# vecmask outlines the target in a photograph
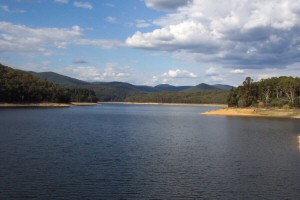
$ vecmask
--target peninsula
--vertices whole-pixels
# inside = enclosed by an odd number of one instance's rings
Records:
[[[220,109],[206,112],[200,114],[206,115],[225,116],[232,116],[251,117],[270,117],[289,118],[300,118],[300,110],[298,109],[287,109],[271,108],[265,109],[267,108],[222,108],[224,109]]]
[[[254,82],[250,77],[247,77],[241,86],[231,90],[227,100],[229,109],[227,108],[203,113],[201,114],[208,115],[237,116],[269,117],[279,117],[300,118],[300,79],[297,77],[284,77],[275,77],[266,79],[262,79],[258,82]]]

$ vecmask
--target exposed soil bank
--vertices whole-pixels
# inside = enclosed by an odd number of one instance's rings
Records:
[[[300,110],[298,109],[280,109],[274,108],[270,109],[256,108],[225,108],[223,109],[215,110],[202,113],[200,114],[207,115],[211,115],[230,116],[239,116],[258,117],[276,117],[295,118],[300,118]]]

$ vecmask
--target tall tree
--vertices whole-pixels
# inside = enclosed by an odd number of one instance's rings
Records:
[[[259,83],[259,88],[262,95],[263,95],[265,104],[267,105],[269,101],[271,94],[272,88],[272,84],[271,79],[262,79]]]
[[[297,88],[298,88],[300,84],[298,80],[292,77],[284,77],[280,80],[279,84],[285,94],[289,100],[290,103],[294,104],[295,97]]]

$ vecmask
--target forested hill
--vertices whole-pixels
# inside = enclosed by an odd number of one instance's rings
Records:
[[[232,87],[228,85],[210,85],[203,83],[196,86],[175,86],[167,84],[161,84],[153,87],[144,85],[134,85],[129,83],[121,82],[87,82],[65,76],[56,73],[50,72],[44,72],[40,73],[30,72],[35,76],[43,78],[48,80],[54,83],[59,84],[70,87],[77,88],[88,88],[94,90],[99,101],[110,102],[122,101],[153,102],[163,102],[194,103],[216,103],[214,102],[222,103],[226,103],[228,92]],[[165,98],[161,98],[161,96],[165,96]]]
[[[84,81],[73,78],[66,76],[62,75],[52,72],[38,72],[40,73],[30,71],[29,73],[40,78],[45,79],[53,83],[71,87],[74,86],[81,86],[90,85],[91,83]]]
[[[34,76],[27,72],[22,71],[13,69],[4,65],[0,64],[0,102],[11,103],[32,103],[43,102],[64,103],[68,103],[72,101],[81,102],[96,102],[97,100],[94,91],[89,89],[77,88],[69,88],[61,86]]]
[[[266,79],[263,79],[255,83],[251,77],[247,77],[241,86],[231,90],[228,99],[228,105],[231,107],[247,107],[251,106],[270,107],[300,107],[300,78],[296,77],[291,77],[284,76],[280,77],[274,77]]]
[[[72,101],[81,102],[94,102],[97,100],[105,102],[129,101],[144,102],[173,103],[226,103],[227,97],[231,86],[223,85],[210,85],[202,83],[196,86],[175,86],[164,84],[155,86],[135,85],[129,83],[119,82],[88,82],[51,72],[44,72],[40,73],[32,72],[27,72],[16,70],[0,64],[0,102],[68,102]]]

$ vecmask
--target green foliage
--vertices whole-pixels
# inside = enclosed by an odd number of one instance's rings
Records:
[[[247,77],[243,83],[243,85],[237,88],[230,91],[227,101],[229,107],[245,107],[261,105],[276,107],[284,107],[286,104],[290,107],[299,107],[300,82],[300,78],[288,77],[275,77],[267,79],[263,79],[257,82],[253,82],[253,78]]]
[[[74,100],[93,102],[97,101],[94,92],[90,90],[84,89],[70,89],[47,81],[33,76],[31,74],[4,66],[0,64],[0,102],[15,103],[27,103],[46,102],[63,103],[67,103]]]
[[[296,99],[295,97],[294,104],[293,106],[297,108],[300,108],[300,97],[297,97]]]
[[[227,98],[229,91],[219,90],[215,90],[213,91],[191,92],[162,92],[145,94],[141,94],[127,97],[124,101],[133,102],[139,102],[144,103],[148,102],[161,103],[185,103],[206,104],[212,104],[210,103],[219,104],[225,104],[227,100],[226,98]]]
[[[284,99],[281,99],[273,98],[268,105],[272,107],[276,107],[281,108],[285,105],[287,105],[289,103],[288,100]]]
[[[233,89],[233,87],[230,91],[230,92],[227,98],[228,107],[236,107],[238,104],[239,97],[238,94],[238,89]]]

